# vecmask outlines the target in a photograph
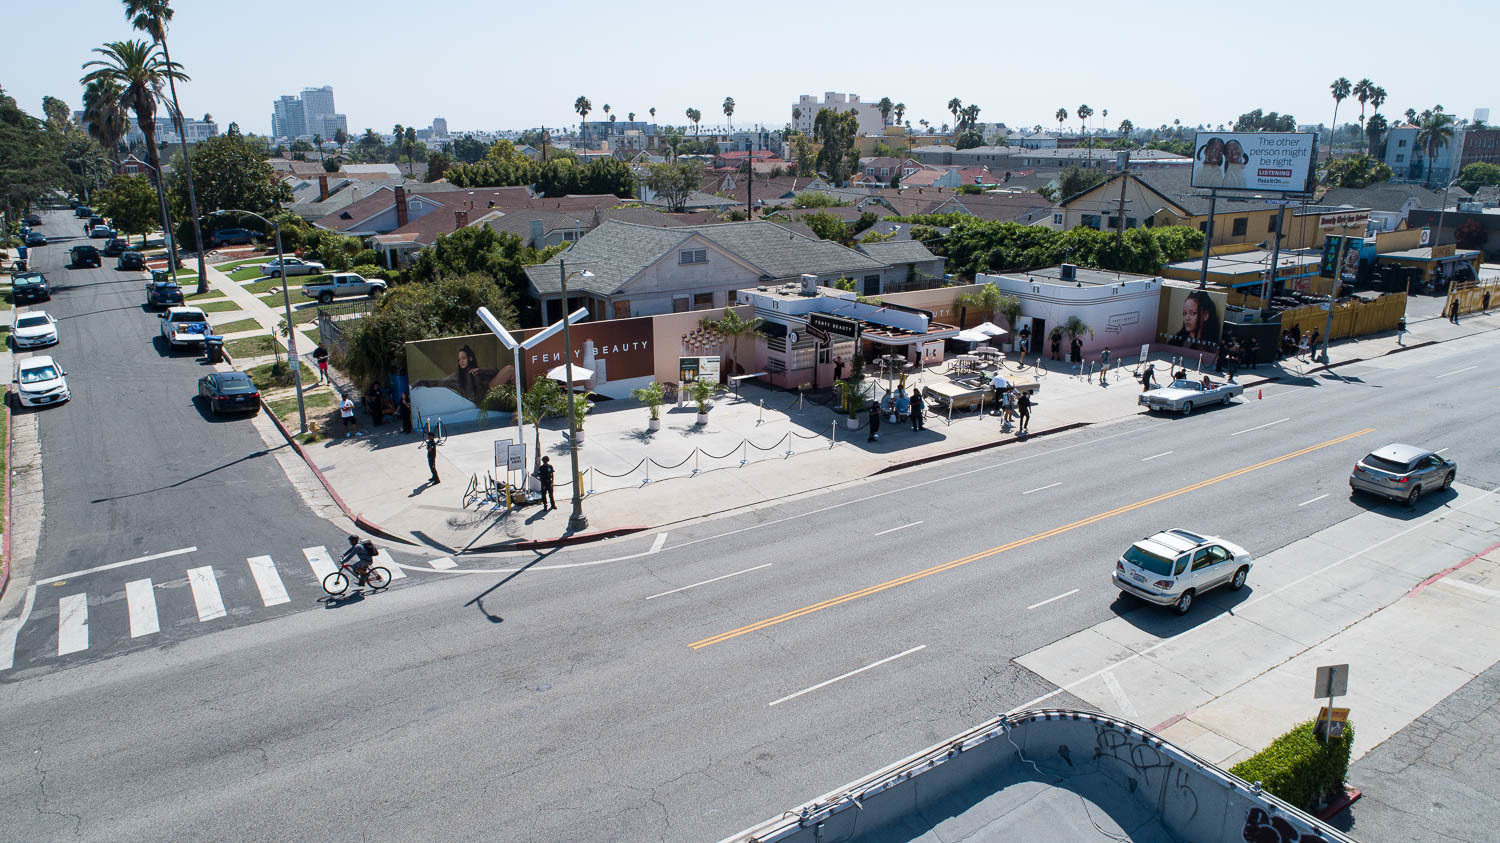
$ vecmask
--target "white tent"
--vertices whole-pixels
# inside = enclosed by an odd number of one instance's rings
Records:
[[[586,382],[592,379],[595,373],[591,370],[576,365],[566,364],[554,368],[548,372],[547,378],[558,381],[575,383]],[[568,376],[571,371],[571,378]]]
[[[968,330],[980,332],[988,337],[1005,336],[1008,332],[990,322],[984,322]]]
[[[985,333],[976,328],[971,328],[960,332],[953,337],[956,340],[963,342],[976,343],[987,342],[991,335]]]

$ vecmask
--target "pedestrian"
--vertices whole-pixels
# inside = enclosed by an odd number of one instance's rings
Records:
[[[1031,338],[1031,330],[1029,324],[1021,329],[1018,335],[1020,355],[1024,357],[1029,350],[1029,346]]]
[[[879,431],[881,420],[881,409],[877,403],[871,405],[868,415],[868,422],[869,426],[867,442],[879,441]]]
[[[1490,307],[1491,293],[1487,288],[1482,295],[1482,311],[1487,314]]]
[[[340,404],[340,412],[345,438],[352,437],[357,430],[357,422],[355,419],[355,405],[351,398],[345,393]]]
[[[1247,338],[1244,348],[1244,358],[1243,362],[1253,369],[1258,366],[1258,342],[1254,336]]]
[[[992,399],[998,413],[1001,407],[1003,394],[1009,387],[1008,380],[1004,377],[1002,373],[998,372],[991,381],[992,391]]]
[[[1142,389],[1143,393],[1150,390],[1154,387],[1154,369],[1148,360],[1141,375]]]
[[[1016,388],[1010,387],[1005,390],[1002,398],[1003,402],[1003,426],[1010,426],[1013,422],[1016,403]]]
[[[1310,350],[1314,356],[1315,355],[1319,346],[1321,338],[1321,328],[1315,328],[1312,334],[1310,344]]]
[[[556,506],[554,486],[555,476],[555,469],[550,462],[550,457],[544,456],[541,464],[537,469],[537,475],[541,485],[543,510],[550,509],[555,510]]]
[[[366,392],[363,399],[367,413],[371,416],[373,425],[377,427],[382,425],[384,420],[383,402],[379,386],[376,382],[372,382]]]
[[[1109,366],[1111,355],[1110,347],[1106,346],[1101,353],[1101,360],[1100,381],[1101,385],[1106,384],[1106,376]]]
[[[413,432],[412,421],[412,409],[409,392],[403,392],[400,401],[396,409],[396,415],[401,421],[403,433],[409,433]]]
[[[1023,434],[1028,433],[1029,427],[1029,422],[1032,406],[1032,401],[1029,393],[1021,393],[1018,399],[1018,406],[1019,422],[1018,433]]]
[[[1061,331],[1054,329],[1051,335],[1051,351],[1052,359],[1061,361]]]
[[[1241,348],[1237,341],[1229,347],[1227,364],[1228,372],[1228,379],[1232,382],[1234,381],[1238,371],[1241,359]]]
[[[1449,315],[1449,321],[1454,324],[1459,324],[1458,316],[1459,314],[1459,302],[1457,296],[1455,296],[1452,302]]]
[[[1398,318],[1397,328],[1398,332],[1398,346],[1404,345],[1404,334],[1406,331],[1406,321],[1403,315],[1402,317]]]
[[[1071,362],[1077,367],[1077,370],[1081,372],[1083,356],[1083,344],[1082,339],[1076,336],[1071,340],[1070,353]]]
[[[431,475],[429,481],[434,485],[441,483],[436,466],[437,452],[439,446],[436,431],[429,429],[426,440],[422,444],[426,450],[427,458]]]
[[[845,365],[840,355],[834,359],[833,365],[834,371],[834,380],[843,380],[843,373]]]
[[[312,353],[320,374],[320,383],[328,382],[329,353],[322,345],[318,345]]]
[[[910,400],[910,415],[913,431],[920,431],[925,429],[925,404],[921,393],[919,389],[913,388]]]
[[[1310,348],[1311,335],[1304,335],[1299,339],[1298,358],[1307,358]]]

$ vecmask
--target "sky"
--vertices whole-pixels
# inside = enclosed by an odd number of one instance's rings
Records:
[[[388,133],[395,122],[424,128],[441,115],[452,131],[559,127],[579,122],[571,104],[582,94],[594,103],[589,119],[604,119],[606,103],[621,118],[657,107],[657,123],[686,124],[685,108],[702,110],[704,127],[726,124],[720,104],[734,97],[733,125],[784,126],[799,95],[835,91],[907,103],[907,121],[952,122],[945,105],[952,97],[981,106],[980,121],[1055,128],[1058,107],[1070,111],[1064,128],[1077,129],[1076,107],[1093,107],[1092,127],[1115,129],[1127,117],[1136,127],[1225,123],[1254,108],[1294,114],[1300,123],[1330,122],[1334,112],[1328,84],[1337,77],[1368,78],[1389,92],[1383,111],[1390,117],[1440,104],[1451,114],[1470,119],[1476,107],[1500,107],[1483,47],[1455,48],[1465,27],[1500,20],[1495,0],[1365,0],[1359,4],[1303,3],[1272,7],[1251,3],[1158,0],[1150,4],[1074,0],[1064,3],[955,0],[937,6],[870,0],[858,4],[793,2],[648,4],[574,0],[560,4],[502,0],[445,0],[430,4],[366,0],[353,6],[270,0],[177,0],[167,44],[193,81],[178,87],[184,114],[238,122],[245,132],[268,133],[272,100],[312,86],[333,85],[338,112],[347,114],[351,135],[370,127]],[[101,43],[135,37],[117,0],[55,0],[16,4],[4,14],[13,47],[0,54],[0,86],[38,116],[43,95],[58,96],[81,109],[81,66]],[[1356,118],[1360,105],[1351,98],[1339,110],[1340,124]]]

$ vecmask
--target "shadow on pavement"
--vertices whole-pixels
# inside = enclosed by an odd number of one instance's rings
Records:
[[[129,498],[153,493],[182,486],[193,481],[243,462],[272,454],[277,450],[288,447],[284,444],[275,447],[252,452],[234,460],[177,481],[150,489],[118,495],[93,499],[88,502],[96,504]]]
[[[468,602],[464,606],[476,606],[486,619],[495,624],[503,622],[503,617],[492,613],[483,606],[483,599],[510,581],[557,552],[557,548],[553,548],[538,554],[534,559],[481,593]]]
[[[1161,639],[1170,638],[1190,630],[1233,610],[1254,596],[1254,588],[1248,583],[1238,591],[1233,591],[1224,586],[1198,595],[1186,615],[1178,615],[1172,607],[1160,607],[1120,592],[1109,608],[1119,617],[1139,629]]]

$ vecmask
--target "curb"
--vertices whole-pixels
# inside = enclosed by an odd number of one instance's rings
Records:
[[[1090,422],[1076,422],[1021,436],[1016,436],[992,442],[944,452],[887,466],[866,476],[871,477],[947,459],[1018,442],[1028,441],[1032,438],[1060,433],[1089,426]]]
[[[1422,348],[1438,344],[1441,341],[1435,340],[1431,340],[1409,345],[1402,345],[1385,353],[1385,356],[1415,349]]]
[[[8,405],[9,397],[8,391],[6,395],[7,405],[4,454],[5,458],[3,489],[5,522],[0,550],[0,598],[4,595],[9,584],[11,572],[11,553],[13,526],[11,502],[12,485],[11,480],[13,473],[11,442],[14,410]]]
[[[554,539],[519,540],[511,542],[502,542],[470,548],[464,551],[465,554],[490,553],[511,550],[524,550],[553,548],[605,540],[633,534],[653,529],[648,526],[631,526],[613,528],[592,532],[561,536]]]
[[[1324,808],[1315,814],[1318,819],[1326,822],[1348,808],[1362,796],[1362,791],[1356,788],[1345,787],[1342,796],[1332,801]]]

